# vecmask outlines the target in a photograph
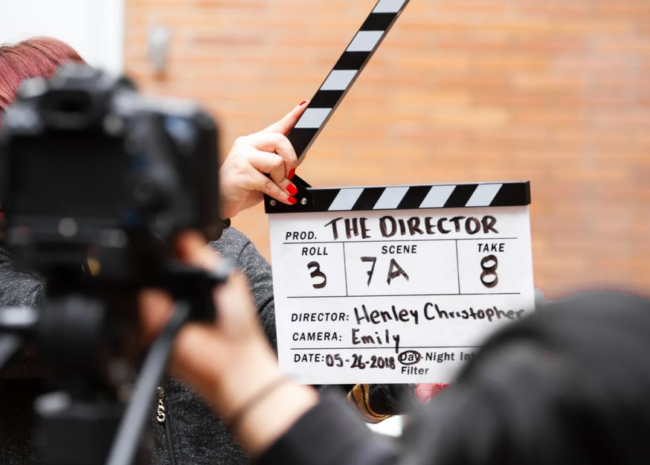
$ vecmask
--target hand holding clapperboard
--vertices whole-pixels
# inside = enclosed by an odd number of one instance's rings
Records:
[[[497,328],[534,310],[534,293],[529,216],[530,186],[527,182],[315,189],[296,177],[298,205],[285,206],[267,197],[264,204],[269,215],[280,369],[298,381],[308,384],[405,383],[448,383],[462,363],[471,359],[485,338]],[[380,0],[335,66],[288,137],[301,160],[410,0]]]

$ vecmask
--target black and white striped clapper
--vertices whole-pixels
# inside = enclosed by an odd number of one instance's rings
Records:
[[[299,160],[303,158],[307,151],[354,83],[410,0],[380,0],[376,5],[326,79],[309,104],[303,115],[289,134],[288,138],[295,150]]]
[[[519,318],[535,307],[529,210],[531,199],[529,182],[504,182],[372,187],[311,188],[296,176],[293,181],[299,189],[293,207],[265,196],[265,207],[269,217],[279,368],[290,377],[304,384],[445,383],[472,357],[481,342],[500,325]],[[409,0],[380,0],[335,66],[288,137],[302,158],[407,4]]]
[[[270,214],[275,213],[291,213],[353,211],[406,210],[462,208],[505,207],[525,206],[531,203],[530,182],[504,182],[501,183],[451,184],[375,187],[357,187],[308,189],[309,201],[299,201],[297,205],[289,206],[272,200],[266,202],[266,212]]]

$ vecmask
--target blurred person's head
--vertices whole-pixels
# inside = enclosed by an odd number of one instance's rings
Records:
[[[71,62],[84,63],[83,59],[73,48],[61,41],[50,38],[33,38],[14,45],[0,45],[0,111],[5,109],[14,102],[22,81],[29,78],[42,77],[48,79],[55,75],[58,67]]]
[[[452,386],[432,402],[432,408],[413,430],[408,464],[457,465],[525,465],[633,464],[650,463],[650,450],[646,446],[650,433],[650,302],[631,295],[608,293],[593,293],[580,295],[546,306],[544,310],[527,319],[508,327],[489,340],[477,356],[466,367]]]

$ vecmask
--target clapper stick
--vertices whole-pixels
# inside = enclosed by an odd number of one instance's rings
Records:
[[[308,105],[302,116],[287,136],[295,150],[300,165],[305,155],[376,51],[410,0],[379,0],[365,21]],[[314,207],[312,193],[308,190],[312,187],[297,175],[291,180],[298,189],[299,204],[290,208],[292,212],[304,211]],[[265,206],[267,213],[270,208],[281,208],[286,207],[265,194]]]
[[[380,45],[410,0],[380,0],[374,8],[309,104],[302,116],[287,137],[292,144],[298,157],[298,163],[301,163],[307,152]]]

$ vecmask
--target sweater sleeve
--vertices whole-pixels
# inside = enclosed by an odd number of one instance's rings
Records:
[[[211,248],[217,251],[224,257],[234,261],[238,269],[244,272],[246,276],[253,295],[261,324],[273,349],[277,352],[277,339],[275,321],[275,312],[271,266],[257,250],[250,240],[242,233],[233,228],[229,228],[224,231],[221,239],[210,244]]]
[[[372,433],[351,410],[340,396],[332,393],[325,393],[318,404],[304,415],[256,461],[258,465],[271,465],[280,463],[290,465],[392,465],[398,462],[397,445],[392,440]]]

